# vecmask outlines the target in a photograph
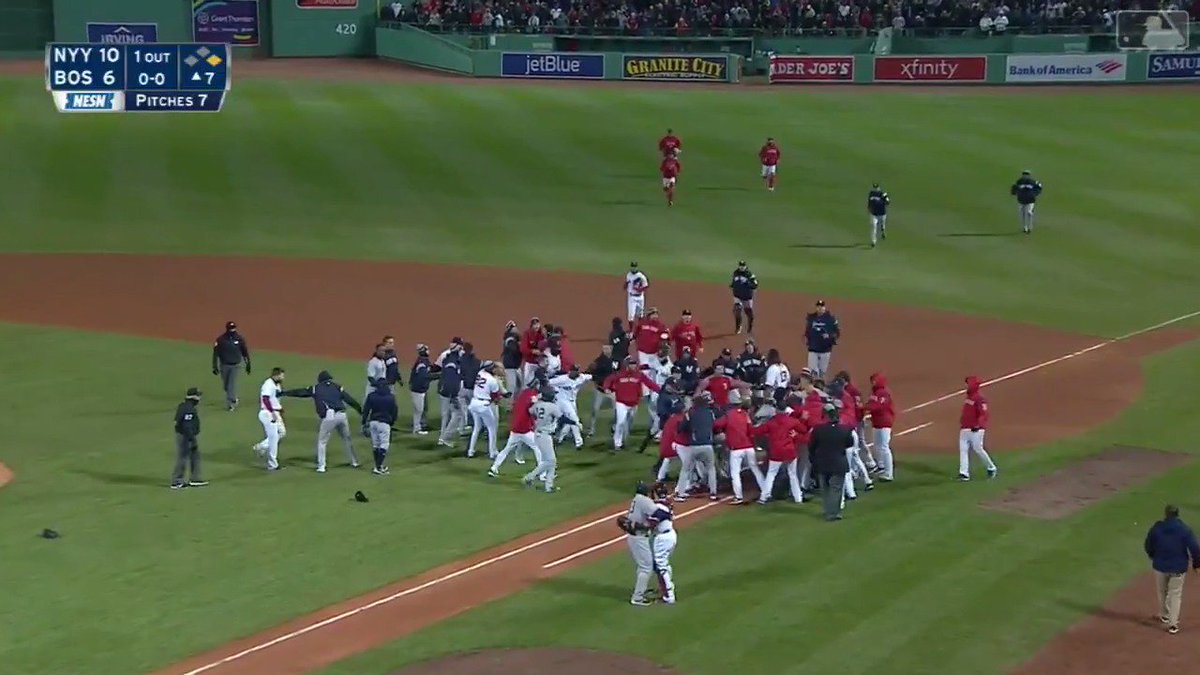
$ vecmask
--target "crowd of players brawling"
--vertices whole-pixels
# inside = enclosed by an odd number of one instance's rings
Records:
[[[741,354],[725,348],[707,364],[700,363],[706,340],[700,325],[686,308],[670,327],[656,308],[645,306],[650,281],[635,261],[625,276],[626,318],[613,317],[610,334],[591,364],[579,365],[565,328],[532,318],[523,330],[511,320],[503,331],[499,361],[481,360],[473,344],[455,337],[438,355],[421,343],[407,375],[414,435],[437,434],[437,444],[452,448],[466,435],[466,457],[474,457],[482,439],[492,462],[487,474],[497,479],[509,457],[523,466],[528,451],[537,461],[523,481],[555,492],[556,446],[570,438],[577,450],[584,446],[584,436],[595,436],[602,410],[612,407],[611,451],[659,449],[652,473],[662,483],[677,469],[673,499],[718,498],[719,485],[728,480],[736,504],[747,502],[746,481],[752,480],[759,504],[787,496],[797,503],[821,491],[827,519],[840,519],[844,502],[895,478],[891,437],[897,414],[885,374],[873,373],[863,391],[846,370],[830,371],[832,354],[841,336],[839,321],[820,300],[806,318],[807,366],[794,374],[777,348],[762,352],[754,339],[756,277],[742,261],[731,275],[734,333],[747,336]],[[253,447],[271,470],[279,469],[278,446],[286,434],[280,397],[312,398],[318,419],[317,472],[326,471],[326,445],[335,434],[341,438],[350,466],[358,466],[346,413],[348,406],[361,412],[363,434],[371,439],[376,475],[388,474],[387,455],[400,414],[395,391],[404,384],[393,338],[385,336],[368,362],[366,394],[361,405],[323,370],[314,386],[283,390],[284,371],[276,367],[260,389],[259,418],[266,436]],[[989,414],[977,378],[969,378],[960,434],[960,479],[970,479],[969,456],[978,456],[990,477],[997,471],[982,444]],[[232,381],[242,357],[249,372],[249,351],[234,326],[214,344],[214,373],[221,373],[231,411],[238,403]],[[430,429],[427,402],[433,392],[440,398],[441,425]],[[577,409],[581,391],[591,383],[591,414],[583,418]],[[500,445],[500,407],[508,409],[508,439]],[[636,419],[644,414],[646,434],[631,438]],[[840,444],[833,453],[820,444]]]

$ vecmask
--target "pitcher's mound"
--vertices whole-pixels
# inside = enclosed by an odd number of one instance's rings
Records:
[[[513,649],[509,650],[489,650],[453,655],[409,666],[392,675],[542,675],[546,673],[569,672],[573,675],[681,675],[680,671],[658,665],[639,657],[600,651],[567,649]]]

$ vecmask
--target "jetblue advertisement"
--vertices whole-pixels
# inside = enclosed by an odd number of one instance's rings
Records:
[[[563,53],[559,52],[539,53],[513,53],[507,52],[502,54],[501,77],[567,79],[604,79],[604,55],[591,53]]]

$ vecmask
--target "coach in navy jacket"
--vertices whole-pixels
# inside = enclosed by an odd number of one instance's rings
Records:
[[[809,313],[806,317],[805,337],[808,351],[808,368],[812,373],[815,379],[824,379],[829,369],[832,350],[840,338],[840,325],[836,317],[828,311],[823,300],[818,300],[814,312]]]
[[[1160,619],[1167,627],[1168,633],[1178,633],[1178,624],[1184,581],[1189,568],[1200,569],[1200,547],[1192,530],[1180,519],[1177,507],[1169,505],[1165,509],[1164,519],[1157,522],[1150,528],[1144,543],[1145,552],[1151,560],[1157,583],[1157,599],[1160,606]]]

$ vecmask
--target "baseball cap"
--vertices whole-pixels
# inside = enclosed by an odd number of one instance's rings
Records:
[[[824,300],[818,300],[815,302],[816,306],[825,306],[826,304]]]
[[[635,261],[631,261],[630,263],[630,267],[632,268],[636,268],[638,267],[638,263]]]
[[[451,344],[460,345],[464,342],[463,341],[461,337],[456,336],[451,339]]]
[[[232,330],[237,328],[237,324],[235,322],[231,321],[227,321],[225,325],[226,330]]]
[[[691,316],[692,312],[688,309],[684,309],[682,312],[682,315],[687,316]]]
[[[200,397],[202,394],[199,388],[194,387],[190,387],[186,391],[185,397]]]

